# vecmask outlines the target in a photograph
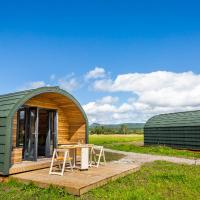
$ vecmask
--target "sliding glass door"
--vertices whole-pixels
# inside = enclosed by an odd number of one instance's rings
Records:
[[[49,110],[48,113],[48,131],[46,139],[45,152],[46,157],[51,157],[53,155],[53,151],[57,144],[57,116],[56,111],[53,111]]]
[[[27,111],[26,129],[25,137],[24,153],[24,158],[25,160],[36,161],[37,159],[38,134],[38,109],[33,107],[26,109]]]
[[[18,124],[17,143],[17,147],[23,147],[23,159],[26,160],[32,161],[36,161],[38,157],[51,157],[53,153],[53,151],[57,144],[57,113],[55,110],[51,110],[33,107],[23,107],[25,108],[21,108],[18,112]]]

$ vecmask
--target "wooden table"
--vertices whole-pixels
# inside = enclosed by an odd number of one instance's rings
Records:
[[[60,149],[73,150],[73,164],[74,168],[77,168],[81,170],[88,170],[89,166],[89,148],[92,148],[93,146],[93,144],[77,144],[75,145],[63,145],[59,146]],[[77,150],[80,149],[80,166],[77,165]]]

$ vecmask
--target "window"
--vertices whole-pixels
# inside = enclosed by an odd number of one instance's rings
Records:
[[[26,114],[25,109],[20,109],[18,112],[18,120],[17,118],[18,124],[17,137],[17,141],[16,139],[17,143],[16,146],[19,147],[23,147],[24,143],[25,128],[26,122],[25,124],[26,118]]]

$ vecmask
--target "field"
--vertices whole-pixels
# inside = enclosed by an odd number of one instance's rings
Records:
[[[124,135],[115,134],[111,135],[90,135],[89,140],[90,143],[100,145],[109,145],[117,143],[125,143],[143,141],[143,135],[132,134]]]
[[[13,199],[18,200],[27,200],[25,199],[33,200],[37,199],[46,200],[76,200],[80,199],[83,200],[97,200],[95,199],[104,200],[130,200],[134,199],[139,200],[163,200],[161,199],[174,200],[178,199],[185,200],[196,200],[200,195],[200,176],[199,172],[200,170],[200,166],[191,166],[174,164],[166,162],[157,161],[157,162],[147,164],[142,167],[140,171],[119,179],[108,184],[100,188],[95,189],[84,195],[80,198],[71,196],[67,194],[64,190],[51,187],[47,189],[41,189],[34,185],[25,185],[12,181],[5,183],[0,184],[0,197],[2,200],[6,199],[7,200]]]
[[[133,134],[131,135],[91,135],[90,138],[90,143],[93,143],[98,145],[102,145],[107,148],[124,151],[140,153],[145,153],[150,154],[161,155],[174,156],[178,157],[195,158],[200,158],[200,154],[199,152],[184,150],[179,150],[164,146],[153,146],[145,147],[141,145],[143,142],[143,135]]]
[[[0,198],[8,200],[13,199],[18,200],[37,200],[79,200],[135,200],[174,200],[178,199],[185,200],[196,200],[200,195],[200,166],[190,165],[182,165],[161,161],[157,161],[155,162],[146,164],[137,172],[109,183],[102,187],[92,190],[80,197],[75,197],[66,193],[63,189],[55,188],[51,187],[47,189],[42,189],[32,184],[26,185],[13,181],[12,180],[6,183],[0,183]],[[92,135],[90,138],[90,142],[110,148],[133,152],[157,154],[166,155],[186,157],[198,157],[199,154],[193,152],[177,150],[165,147],[145,147],[141,146],[143,139],[143,135]],[[123,156],[109,153],[106,156],[107,160],[117,160]]]

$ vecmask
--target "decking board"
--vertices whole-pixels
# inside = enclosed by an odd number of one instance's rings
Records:
[[[110,181],[126,175],[136,171],[139,170],[139,166],[135,164],[109,163],[104,166],[100,166],[99,168],[91,168],[87,171],[82,171],[76,170],[72,172],[65,172],[64,176],[53,175],[49,175],[49,168],[45,169],[36,170],[34,171],[11,175],[10,178],[15,179],[21,182],[26,183],[30,183],[30,182],[34,183],[40,187],[45,188],[49,187],[51,185],[56,187],[60,187],[65,189],[68,193],[79,196],[89,191],[90,190],[98,187],[104,185]]]

